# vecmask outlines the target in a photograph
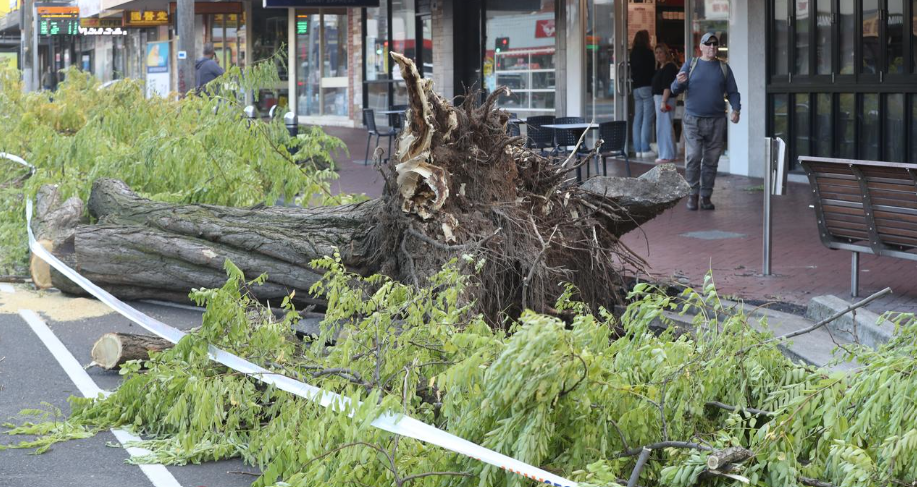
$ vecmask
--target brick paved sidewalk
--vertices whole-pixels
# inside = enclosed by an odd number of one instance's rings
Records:
[[[652,279],[700,286],[708,270],[712,270],[714,280],[721,294],[754,301],[777,301],[805,306],[812,297],[830,293],[849,301],[850,252],[828,250],[820,244],[808,184],[790,184],[786,196],[773,197],[773,233],[772,276],[762,276],[763,193],[762,180],[721,174],[712,199],[718,208],[714,211],[687,212],[683,202],[625,237],[624,242],[650,264]],[[871,304],[868,308],[879,313],[886,311],[917,312],[917,263],[893,258],[861,255],[860,295],[865,297],[889,285],[894,293]],[[360,161],[366,150],[366,131],[359,129],[325,128],[329,134],[342,138],[350,149],[351,158],[340,157],[340,179],[334,185],[336,191],[363,193],[373,197],[380,195],[383,182],[378,172]],[[623,164],[609,159],[609,175],[624,175]],[[651,169],[651,164],[631,163],[635,175]]]

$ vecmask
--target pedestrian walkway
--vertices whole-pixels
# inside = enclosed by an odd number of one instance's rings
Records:
[[[772,276],[762,276],[763,188],[761,179],[720,174],[713,197],[717,210],[690,212],[682,203],[624,237],[624,243],[649,263],[650,279],[700,287],[706,273],[711,270],[720,294],[758,304],[772,302],[806,306],[812,297],[831,294],[850,301],[850,252],[826,249],[820,242],[808,184],[789,183],[787,195],[773,198],[773,223]],[[869,255],[861,255],[860,293],[863,297],[890,286],[894,293],[870,304],[868,308],[875,312],[893,311],[917,313],[917,262]],[[366,148],[366,132],[360,129],[326,128],[326,132],[342,139],[349,148],[351,157],[339,160],[341,179],[333,184],[336,191],[363,193],[373,198],[381,195],[383,179],[375,168],[354,160],[362,157]],[[608,159],[609,175],[624,175],[623,161]],[[652,165],[632,161],[634,176],[647,171]]]

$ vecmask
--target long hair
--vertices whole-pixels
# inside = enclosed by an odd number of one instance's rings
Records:
[[[639,30],[635,35],[633,44],[633,48],[637,48],[640,47],[649,49],[650,40],[648,30]]]
[[[673,60],[673,53],[666,43],[661,42],[657,43],[654,49],[654,52],[661,49],[665,55],[665,59],[658,67],[666,66],[665,65]]]

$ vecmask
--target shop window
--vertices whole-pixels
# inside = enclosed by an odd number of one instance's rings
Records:
[[[906,72],[904,53],[904,35],[905,33],[904,0],[888,0],[887,5],[887,25],[886,29],[887,43],[887,72],[891,74],[901,73],[902,74]]]
[[[884,134],[884,147],[885,153],[882,160],[894,162],[904,162],[905,158],[905,98],[904,94],[888,94],[886,98],[885,123]]]
[[[288,9],[264,9],[259,1],[252,4],[252,62],[256,63],[265,60],[272,59],[278,72],[281,82],[273,88],[260,90],[258,94],[257,105],[260,112],[266,114],[274,106],[285,107],[289,106],[288,72],[285,54],[288,43]],[[280,52],[281,56],[274,56]]]
[[[854,94],[848,93],[839,95],[837,116],[836,131],[839,137],[838,141],[838,157],[856,159],[855,120],[855,98]]]
[[[788,143],[789,141],[788,135],[789,131],[789,124],[787,107],[789,94],[775,94],[772,98],[774,119],[773,120],[773,136],[781,138]]]
[[[810,62],[809,57],[810,38],[809,33],[811,1],[807,0],[795,0],[795,73],[799,75],[808,75]]]
[[[387,2],[382,1],[379,8],[366,8],[365,28],[366,32],[365,39],[365,60],[366,80],[374,81],[388,78],[389,52],[387,39],[388,33],[388,23]],[[381,107],[388,107],[384,103]]]
[[[862,34],[861,43],[862,57],[861,72],[865,74],[875,74],[878,70],[880,53],[882,46],[880,42],[880,29],[879,0],[862,0]]]
[[[586,119],[600,121],[613,120],[615,115],[615,91],[614,30],[614,4],[610,2],[605,2],[590,0],[587,3],[588,11],[587,15],[589,30],[587,37],[586,78],[587,101],[586,106]],[[681,37],[684,38],[684,21],[681,19]],[[666,20],[667,24],[677,24],[677,22]]]
[[[810,110],[810,94],[795,94],[794,97],[795,104],[794,109],[794,125],[793,129],[794,135],[794,140],[792,157],[792,161],[796,161],[799,156],[811,155],[810,146],[811,137]]]
[[[773,44],[774,48],[773,52],[774,74],[779,76],[788,74],[789,48],[788,40],[789,36],[788,5],[787,0],[774,0],[774,33]]]
[[[296,47],[298,70],[297,85],[297,105],[299,114],[316,116],[323,115],[347,116],[349,112],[348,97],[347,15],[345,10],[326,9],[314,14],[313,11],[299,10],[296,14]]]
[[[823,75],[830,75],[833,69],[832,54],[832,0],[817,0],[816,27],[816,74]]]
[[[917,123],[912,119],[917,113],[917,94],[910,94],[910,111],[911,117],[909,141],[910,153],[910,163],[917,163]]]
[[[839,43],[838,47],[840,55],[840,74],[853,74],[855,63],[855,34],[856,36],[854,4],[853,0],[841,0],[840,5],[839,20],[840,24],[839,29]]]
[[[490,92],[502,85],[509,86],[513,91],[513,95],[501,97],[497,102],[500,106],[517,113],[522,118],[537,115],[553,115],[555,108],[555,45],[556,35],[554,0],[504,0],[488,6],[486,17],[486,32],[484,70],[485,89]]]
[[[821,157],[831,157],[833,144],[832,101],[832,95],[828,93],[820,93],[816,95],[816,105],[815,128],[814,133],[816,137],[815,151],[815,155]]]
[[[861,159],[874,160],[879,160],[879,94],[864,94],[862,97],[862,103],[858,118],[859,128],[858,126],[859,156]]]
[[[911,50],[913,59],[911,66],[911,73],[917,73],[917,0],[912,0],[911,10],[912,20],[911,24],[912,28]]]

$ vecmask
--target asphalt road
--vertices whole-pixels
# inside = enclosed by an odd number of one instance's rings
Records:
[[[124,463],[130,454],[123,448],[115,447],[118,443],[112,432],[104,432],[90,439],[70,441],[56,445],[44,455],[34,455],[28,450],[14,450],[0,451],[0,487],[63,487],[67,486],[118,487],[131,486],[180,487],[248,487],[256,477],[231,472],[257,472],[256,468],[245,465],[239,460],[166,468],[177,483],[165,481],[155,483],[137,466]],[[49,403],[67,414],[69,410],[67,398],[80,392],[63,368],[25,320],[7,306],[0,313],[0,423],[10,421],[18,423],[16,416],[21,409],[42,407],[42,403]],[[49,328],[79,363],[88,364],[92,345],[102,334],[115,331],[120,332],[147,333],[116,313],[100,317],[68,321],[56,321],[43,316]],[[201,324],[201,312],[145,303],[130,303],[141,311],[169,325],[185,330]],[[109,372],[93,367],[86,371],[99,388],[110,390],[117,388],[121,379],[116,372]],[[0,444],[15,443],[25,438],[0,434]],[[40,304],[31,309],[41,315],[42,311]],[[0,301],[5,291],[0,288]]]

